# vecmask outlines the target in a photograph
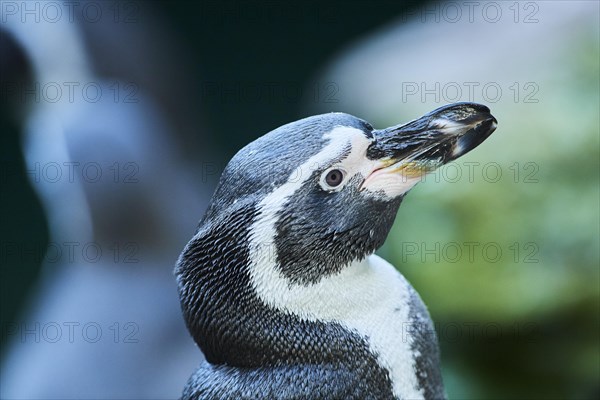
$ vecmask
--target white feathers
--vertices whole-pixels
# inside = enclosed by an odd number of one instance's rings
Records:
[[[375,196],[382,196],[390,198],[396,197],[409,191],[414,186],[422,180],[422,176],[410,178],[403,175],[399,172],[394,170],[394,166],[390,167],[376,170],[369,175],[363,183],[362,187]]]

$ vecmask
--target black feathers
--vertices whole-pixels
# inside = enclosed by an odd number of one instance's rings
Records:
[[[383,244],[394,221],[395,215],[401,201],[401,197],[388,201],[378,200],[357,194],[357,185],[346,185],[346,189],[335,193],[324,192],[318,185],[318,178],[321,171],[316,171],[313,175],[289,200],[280,213],[276,226],[277,234],[275,240],[279,267],[285,276],[293,283],[311,284],[338,272],[350,262],[362,259],[371,254]]]

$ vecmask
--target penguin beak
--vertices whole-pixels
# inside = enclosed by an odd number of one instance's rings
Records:
[[[418,178],[467,153],[476,147],[492,134],[496,128],[497,122],[486,106],[474,103],[456,103],[436,109],[420,118],[405,124],[373,131],[374,141],[367,150],[367,158],[377,161],[375,168],[362,185],[364,189],[369,189],[369,184],[376,179],[380,181],[380,175],[387,175],[390,182],[390,174],[401,176],[407,184]],[[407,186],[413,187],[414,183]]]
[[[372,132],[376,141],[370,146],[367,152],[367,157],[371,159],[378,159],[389,166],[393,165],[411,175],[423,175],[467,153],[479,145],[493,133],[497,125],[497,121],[486,106],[474,103],[455,103],[437,109],[420,118],[404,124]]]

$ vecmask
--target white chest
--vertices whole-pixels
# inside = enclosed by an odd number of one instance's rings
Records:
[[[388,370],[393,386],[394,394],[400,398],[423,399],[423,393],[418,387],[414,357],[411,348],[412,343],[409,314],[410,302],[410,293],[408,283],[390,264],[376,255],[372,255],[362,262],[355,263],[347,267],[340,273],[309,286],[291,284],[288,279],[282,276],[276,267],[267,263],[255,264],[251,271],[252,283],[260,298],[270,306],[283,311],[295,314],[307,320],[339,323],[367,340],[371,350],[375,354],[380,365]]]

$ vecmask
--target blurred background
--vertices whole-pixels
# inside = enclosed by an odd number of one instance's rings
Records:
[[[192,235],[226,162],[240,147],[279,125],[317,113],[343,110],[383,127],[411,120],[439,106],[460,100],[487,104],[500,123],[496,132],[475,151],[429,176],[405,199],[387,243],[378,253],[398,267],[419,292],[432,313],[441,344],[444,379],[450,399],[594,399],[600,396],[599,140],[600,136],[600,5],[596,1],[450,2],[347,1],[340,4],[231,1],[46,1],[0,1],[1,155],[1,322],[0,397],[4,399],[175,399],[201,358],[182,322],[172,269],[180,251]]]

